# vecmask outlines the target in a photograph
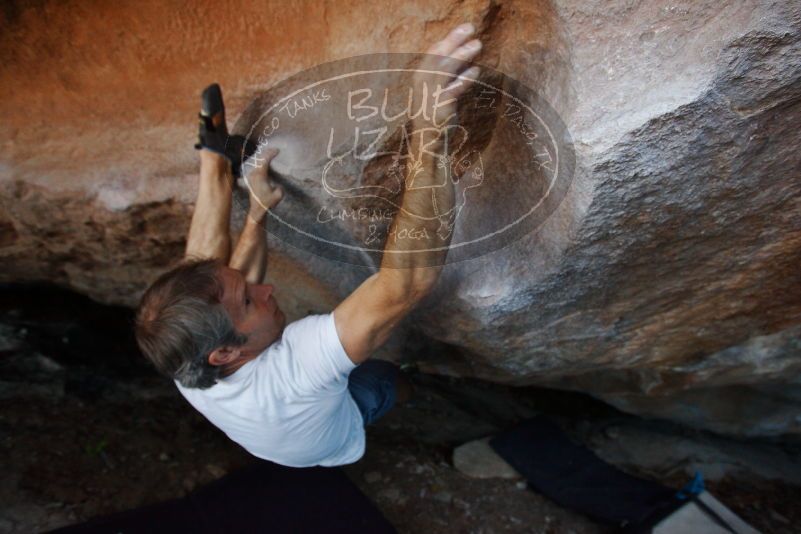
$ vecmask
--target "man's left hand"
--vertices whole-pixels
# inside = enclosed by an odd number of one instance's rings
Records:
[[[270,179],[268,171],[271,160],[279,153],[278,149],[273,148],[253,155],[253,162],[249,161],[243,165],[247,170],[244,176],[244,181],[250,193],[250,204],[249,215],[258,221],[262,220],[268,210],[272,209],[283,199],[284,190]]]

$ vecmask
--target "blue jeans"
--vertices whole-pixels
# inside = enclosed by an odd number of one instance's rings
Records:
[[[398,373],[398,368],[395,364],[381,360],[367,360],[352,371],[349,376],[348,388],[360,411],[365,425],[371,424],[383,416],[396,404],[396,381]]]

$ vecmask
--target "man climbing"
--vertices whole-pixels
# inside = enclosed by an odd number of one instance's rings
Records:
[[[390,363],[367,359],[387,339],[395,326],[432,290],[444,263],[450,236],[431,250],[415,251],[410,241],[387,240],[380,268],[329,314],[313,315],[289,324],[272,294],[274,286],[264,283],[268,260],[264,228],[268,212],[280,202],[284,193],[268,176],[269,163],[278,154],[275,149],[260,151],[255,164],[241,166],[250,194],[250,212],[232,254],[228,227],[231,208],[233,174],[241,171],[235,157],[225,146],[228,138],[220,88],[214,84],[203,93],[199,144],[201,165],[198,196],[187,240],[186,260],[160,277],[144,292],[136,318],[136,338],[143,353],[161,372],[174,379],[179,390],[196,409],[253,455],[289,466],[338,465],[355,462],[364,454],[365,440],[364,427],[389,411],[398,396],[397,368]],[[438,103],[420,118],[413,119],[413,131],[435,131],[433,137],[416,136],[408,152],[419,155],[413,187],[406,190],[392,227],[425,227],[429,235],[442,234],[442,220],[436,216],[454,206],[453,182],[443,177],[436,154],[447,150],[444,125],[455,123],[457,98],[467,90],[478,74],[477,67],[465,68],[481,49],[480,40],[469,40],[475,28],[465,23],[430,48],[414,78],[415,87],[435,88],[441,84]],[[432,69],[448,75],[447,83],[433,81]],[[433,205],[439,212],[425,219],[418,216]]]

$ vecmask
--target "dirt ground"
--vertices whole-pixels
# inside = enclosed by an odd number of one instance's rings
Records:
[[[154,384],[141,390],[153,398],[130,398],[118,391],[113,397],[89,401],[68,394],[57,399],[35,396],[0,401],[0,431],[4,476],[0,485],[0,532],[30,532],[41,531],[176,497],[252,461],[249,455],[204,420],[171,390]],[[451,446],[441,438],[446,432],[456,436],[467,431],[467,416],[452,411],[454,406],[442,401],[440,393],[418,383],[418,399],[394,412],[369,431],[366,457],[344,470],[401,533],[490,533],[499,532],[576,533],[601,532],[605,529],[525,488],[522,482],[503,480],[477,480],[467,478],[451,466]],[[710,484],[712,491],[744,518],[765,532],[789,532],[801,525],[801,513],[796,508],[801,492],[797,487],[771,483],[744,485],[742,480]],[[482,421],[475,419],[475,431],[483,432]],[[439,417],[432,417],[431,410],[440,411]]]
[[[86,402],[69,396],[56,400],[33,398],[1,401],[0,426],[5,477],[0,488],[0,532],[32,532],[46,530],[98,516],[176,497],[252,461],[250,456],[191,409],[182,398],[165,392],[164,396],[127,403],[116,401]],[[563,509],[513,481],[484,481],[468,479],[450,466],[450,447],[422,442],[399,426],[406,414],[396,413],[368,432],[368,451],[362,460],[346,469],[347,474],[376,504],[401,533],[475,532],[599,532],[599,528],[588,520]]]

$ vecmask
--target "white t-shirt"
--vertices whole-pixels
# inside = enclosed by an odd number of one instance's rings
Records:
[[[355,367],[342,346],[335,327],[333,314],[313,315],[287,325],[281,338],[259,355],[208,389],[184,388],[176,381],[179,390],[189,403],[229,437],[255,456],[291,467],[332,466],[353,463],[363,456],[365,448],[365,435],[362,416],[348,389],[348,376]]]

